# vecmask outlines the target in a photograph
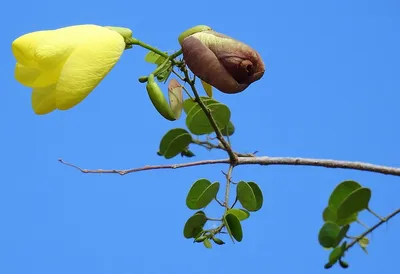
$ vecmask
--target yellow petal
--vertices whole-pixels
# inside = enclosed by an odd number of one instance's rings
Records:
[[[79,103],[88,96],[93,89],[98,85],[114,66],[117,62],[125,49],[125,43],[123,37],[116,32],[103,27],[91,28],[90,33],[87,33],[85,37],[81,37],[82,41],[71,54],[65,64],[61,72],[56,89],[56,94],[57,108],[61,110],[66,110],[71,108]],[[71,35],[76,34],[71,32]]]
[[[13,41],[12,46],[12,52],[20,65],[16,67],[15,77],[21,84],[29,86],[33,88],[44,87],[54,84],[57,80],[61,71],[62,67],[71,53],[82,41],[86,39],[87,35],[94,30],[102,27],[94,25],[79,25],[52,30],[39,31],[26,34]]]
[[[55,85],[53,85],[43,88],[37,88],[33,89],[31,100],[32,107],[35,113],[39,115],[41,115],[49,113],[55,110],[56,108],[56,94]]]
[[[16,80],[23,85],[33,88],[42,88],[56,83],[58,79],[62,67],[55,68],[51,70],[42,71],[37,68],[30,67],[17,63],[15,69],[14,75]]]
[[[29,87],[32,83],[36,81],[40,74],[40,70],[36,68],[33,68],[25,66],[19,63],[17,63],[15,69],[14,75],[16,80],[22,84]]]
[[[36,52],[36,48],[38,47],[45,37],[49,36],[53,31],[38,31],[23,35],[14,40],[12,44],[12,52],[18,63],[20,63],[25,66],[37,67],[36,56],[35,58]]]

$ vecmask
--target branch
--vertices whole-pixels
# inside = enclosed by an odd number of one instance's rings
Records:
[[[395,216],[400,213],[400,209],[397,209],[397,210],[390,214],[375,225],[366,231],[356,238],[349,244],[347,245],[345,250],[347,251],[349,249],[357,243],[363,238],[374,231],[376,229],[384,223],[389,221],[389,220]]]
[[[273,165],[310,166],[332,168],[338,168],[372,172],[377,173],[396,176],[400,176],[400,168],[377,165],[368,163],[323,159],[302,158],[290,157],[272,157],[265,156],[261,157],[238,157],[237,165]],[[94,170],[84,169],[76,165],[68,163],[59,158],[60,162],[68,166],[75,168],[84,173],[113,173],[123,175],[147,170],[166,169],[175,169],[195,166],[215,164],[230,164],[230,159],[205,160],[180,164],[146,166],[137,168],[122,170],[118,170],[114,169],[110,170],[100,170],[102,169]]]

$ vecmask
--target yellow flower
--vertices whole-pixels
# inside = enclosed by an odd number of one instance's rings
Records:
[[[79,25],[52,30],[40,31],[25,34],[12,42],[12,51],[17,61],[15,72],[15,77],[18,82],[33,89],[31,100],[33,109],[36,114],[48,114],[56,109],[63,110],[70,109],[86,98],[91,92],[104,78],[119,60],[125,48],[124,38],[119,33],[108,28],[94,25]]]

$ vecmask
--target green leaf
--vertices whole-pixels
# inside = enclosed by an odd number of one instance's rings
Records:
[[[206,113],[199,107],[197,110],[195,106],[188,114],[186,120],[186,126],[193,134],[198,135],[211,134],[209,133],[215,132],[213,128],[207,117]],[[206,106],[210,111],[213,117],[218,128],[222,129],[228,125],[230,119],[231,113],[229,109],[226,105],[219,103],[213,103]]]
[[[237,184],[237,197],[242,206],[249,211],[257,211],[262,207],[263,201],[263,196],[261,190],[258,186],[258,185],[253,182],[245,183],[247,182],[241,181]]]
[[[233,208],[233,209],[228,210],[228,212],[226,212],[234,215],[241,221],[245,220],[245,219],[249,218],[250,214],[249,212],[243,209],[237,209]]]
[[[359,183],[358,183],[354,181],[349,180],[341,182],[338,186],[337,184],[336,188],[333,191],[329,199],[328,205],[333,209],[337,209],[342,202],[355,190],[362,187]]]
[[[261,190],[259,186],[254,182],[248,182],[248,185],[252,188],[254,195],[255,193],[256,201],[256,209],[253,211],[257,211],[262,208],[263,202],[263,195]]]
[[[225,128],[224,127],[221,131],[222,135],[225,136],[232,136],[234,134],[235,130],[235,128],[232,122],[230,120],[228,124]]]
[[[224,222],[230,236],[234,238],[236,241],[241,242],[243,238],[243,234],[241,224],[239,219],[233,214],[227,213],[224,217]]]
[[[349,225],[346,225],[342,227],[341,228],[336,240],[336,244],[333,246],[335,247],[339,245],[341,241],[345,238],[346,234],[348,231],[350,227]]]
[[[194,99],[189,98],[185,100],[183,104],[183,108],[186,114],[188,115],[190,111],[194,107],[195,107],[196,105],[197,109],[201,109],[201,108],[198,103],[193,100]],[[219,103],[218,101],[212,98],[201,96],[200,98],[201,100],[206,106],[212,103]]]
[[[339,206],[337,211],[337,215],[338,219],[344,219],[350,217],[350,216],[368,208],[369,203],[371,196],[371,190],[368,188],[359,188],[352,192]]]
[[[318,238],[320,245],[326,248],[328,248],[335,247],[341,229],[336,223],[330,222],[326,222],[321,228],[319,232]]]
[[[195,156],[195,154],[191,151],[188,149],[187,149],[183,151],[182,150],[181,155],[182,157],[186,157],[190,158]]]
[[[221,245],[225,244],[225,242],[218,238],[214,237],[212,239],[217,245]]]
[[[325,208],[323,212],[323,219],[325,222],[328,221],[334,222],[340,226],[350,224],[356,221],[357,219],[358,214],[356,213],[352,215],[347,218],[341,219],[337,219],[337,212],[336,214],[337,209],[336,209],[331,206],[329,206]]]
[[[145,61],[149,63],[160,65],[165,61],[165,57],[162,56],[154,52],[150,51],[146,54],[145,59]]]
[[[216,196],[218,192],[220,187],[220,183],[218,182],[211,184],[211,182],[206,179],[199,179],[194,183],[189,191],[189,192],[186,199],[186,204],[189,209],[198,209],[206,207]]]
[[[353,214],[346,218],[337,219],[335,222],[339,225],[341,226],[345,225],[350,224],[356,221],[358,216],[358,213],[354,213],[356,214]]]
[[[194,242],[198,243],[202,242],[207,239],[207,236],[198,236],[200,237],[196,237],[194,241]]]
[[[212,86],[209,84],[203,81],[201,81],[203,87],[207,95],[211,98],[213,93]]]
[[[204,224],[207,222],[207,219],[204,213],[205,212],[199,211],[189,218],[185,224],[183,233],[185,238],[189,239],[190,238],[194,238],[199,236],[199,233],[201,233],[203,229]]]
[[[209,249],[213,248],[212,247],[212,245],[209,239],[205,239],[203,242],[204,246]]]
[[[339,265],[343,268],[345,269],[349,267],[349,264],[341,259],[339,259]]]
[[[329,261],[325,266],[326,270],[327,269],[333,266],[344,254],[347,243],[348,242],[344,242],[340,247],[337,247],[332,250],[329,256]]]
[[[159,154],[164,156],[167,160],[174,157],[183,151],[185,151],[188,146],[192,141],[192,138],[189,132],[184,129],[180,128],[176,128],[167,132],[163,137],[160,143],[159,150]]]
[[[336,209],[331,206],[328,206],[324,209],[323,214],[323,219],[326,223],[328,221],[335,222],[337,218],[336,213]]]

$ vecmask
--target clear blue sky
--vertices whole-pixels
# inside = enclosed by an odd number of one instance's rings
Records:
[[[36,117],[30,106],[30,90],[17,83],[13,77],[15,61],[11,53],[11,42],[20,35],[34,31],[87,23],[130,27],[137,38],[169,52],[178,49],[177,36],[184,30],[196,24],[208,24],[218,31],[247,42],[260,52],[268,69],[263,79],[244,92],[233,96],[216,93],[216,98],[230,106],[237,131],[232,140],[235,150],[246,152],[258,150],[260,155],[313,157],[372,162],[378,164],[400,166],[400,131],[398,125],[400,93],[400,5],[398,1],[293,1],[182,1],[84,1],[72,0],[65,2],[21,0],[4,2],[0,22],[2,26],[0,52],[2,83],[1,134],[0,247],[0,272],[8,274],[115,273],[322,273],[328,254],[318,244],[317,235],[322,222],[321,215],[331,191],[340,181],[353,179],[373,189],[372,208],[384,216],[400,206],[400,178],[359,172],[307,167],[270,167],[246,166],[235,169],[233,180],[254,180],[262,186],[265,198],[264,208],[244,222],[244,241],[233,245],[228,239],[226,245],[208,250],[182,237],[183,225],[192,212],[185,207],[186,192],[197,178],[206,177],[213,181],[223,181],[224,165],[138,173],[125,176],[83,174],[56,161],[61,158],[87,168],[128,168],[146,165],[185,162],[181,157],[168,161],[156,155],[160,138],[169,128],[184,126],[184,120],[172,123],[161,118],[154,110],[148,99],[144,85],[137,82],[137,77],[148,74],[153,67],[142,62],[146,51],[140,48],[126,51],[118,64],[100,85],[85,101],[69,111]],[[346,273],[399,273],[398,255],[400,220],[399,216],[373,233],[367,256],[357,246],[346,255],[350,266]],[[197,160],[224,157],[224,153],[196,150]],[[365,223],[372,225],[376,221],[363,213]],[[344,273],[339,267],[334,267],[329,273]]]

